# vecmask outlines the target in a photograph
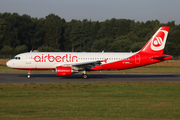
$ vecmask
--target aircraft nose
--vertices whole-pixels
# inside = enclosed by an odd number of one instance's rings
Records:
[[[7,63],[6,61],[6,66],[10,67],[10,69],[13,65],[12,61],[10,59]]]

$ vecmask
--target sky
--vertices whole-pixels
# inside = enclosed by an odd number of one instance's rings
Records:
[[[87,19],[93,21],[105,21],[105,20],[114,18],[119,19],[130,19],[136,21],[145,22],[149,20],[158,20],[162,23],[166,23],[169,21],[175,21],[175,24],[180,24],[180,0],[0,0],[0,13],[6,13],[4,12],[12,13],[16,12],[20,15],[26,14],[32,16],[30,17],[44,18],[50,14],[52,13],[59,16],[59,17],[63,18],[68,22],[72,20],[73,19],[80,20]]]

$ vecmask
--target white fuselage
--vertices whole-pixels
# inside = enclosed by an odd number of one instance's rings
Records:
[[[13,68],[21,69],[26,68],[45,69],[54,69],[58,66],[70,66],[76,64],[94,61],[102,61],[107,59],[107,61],[102,62],[102,64],[106,64],[126,59],[132,56],[137,53],[103,53],[85,52],[45,52],[30,52],[28,53],[24,53],[16,55],[15,58],[7,62],[7,66]]]

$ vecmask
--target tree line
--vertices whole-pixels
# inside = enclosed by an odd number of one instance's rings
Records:
[[[161,26],[170,26],[170,29],[164,53],[169,54],[175,56],[180,56],[180,25],[176,25],[174,20],[167,23],[161,23],[157,20],[142,22],[126,19],[116,19],[114,18],[100,22],[98,21],[93,21],[85,19],[81,21],[72,19],[70,22],[66,22],[66,20],[54,14],[50,14],[43,18],[34,18],[26,14],[20,15],[17,13],[0,13],[0,54],[16,54],[33,50],[46,51],[53,51],[80,52],[99,52],[103,51],[108,52],[134,52],[140,50],[145,44],[152,36],[157,30]]]

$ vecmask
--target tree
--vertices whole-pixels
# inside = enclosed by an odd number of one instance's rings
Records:
[[[31,50],[34,50],[38,48],[38,47],[43,45],[43,39],[44,35],[45,31],[44,33],[44,27],[43,29],[44,25],[44,20],[45,22],[44,18],[36,19],[38,18],[33,18],[32,20],[34,24],[33,27],[33,34],[31,38],[30,43],[32,47]]]
[[[93,51],[96,52],[100,52],[104,50],[105,52],[106,50],[106,44],[104,40],[105,39],[101,39],[99,40],[95,40],[93,43]]]
[[[167,42],[164,53],[170,54],[176,56],[180,55],[179,49],[180,47],[180,25],[176,25],[174,20],[167,23],[161,23],[157,20],[142,22],[126,19],[117,19],[113,18],[109,20],[102,21],[102,22],[83,19],[82,21],[78,20],[71,20],[70,22],[66,22],[65,19],[53,14],[50,14],[44,18],[33,18],[30,16],[25,14],[20,16],[18,13],[0,13],[0,50],[3,49],[3,53],[6,54],[9,52],[6,52],[9,47],[10,52],[13,48],[15,53],[37,49],[44,51],[102,51],[102,50],[114,52],[115,51],[136,51],[142,48],[144,44],[148,41],[157,30],[161,26],[170,26],[170,29]]]
[[[14,51],[12,47],[8,46],[4,46],[2,50],[1,49],[1,54],[7,55],[11,55]]]
[[[20,46],[16,46],[13,53],[15,54],[15,55],[20,53],[27,52],[28,48],[26,45],[22,45]]]
[[[125,39],[123,40],[117,40],[115,41],[111,44],[110,51],[115,52],[128,52],[129,51],[130,52],[131,43],[129,39]]]
[[[71,20],[71,21],[65,24],[65,31],[63,36],[64,36],[63,46],[65,51],[72,51],[72,44],[70,40],[72,36],[70,36],[70,34],[74,25],[77,21],[75,20]]]
[[[72,50],[72,52],[77,51],[81,51],[81,48],[78,47],[80,47],[82,43],[80,39],[81,39],[81,31],[82,25],[81,21],[75,21],[75,22],[72,27],[72,29],[70,33],[69,41],[71,42]]]
[[[39,50],[37,51],[44,52],[62,52],[58,49],[56,49],[52,47],[45,46],[42,46],[37,48]]]
[[[60,47],[63,42],[62,42],[64,31],[64,23],[65,25],[64,21],[65,23],[64,19],[62,20],[59,16],[52,14],[50,14],[47,16],[46,17],[44,25],[45,34],[44,37],[44,44],[45,46],[54,47],[56,49],[60,49]]]
[[[2,42],[3,44],[3,40],[6,28],[5,20],[0,18],[0,48],[4,47],[3,46]]]

